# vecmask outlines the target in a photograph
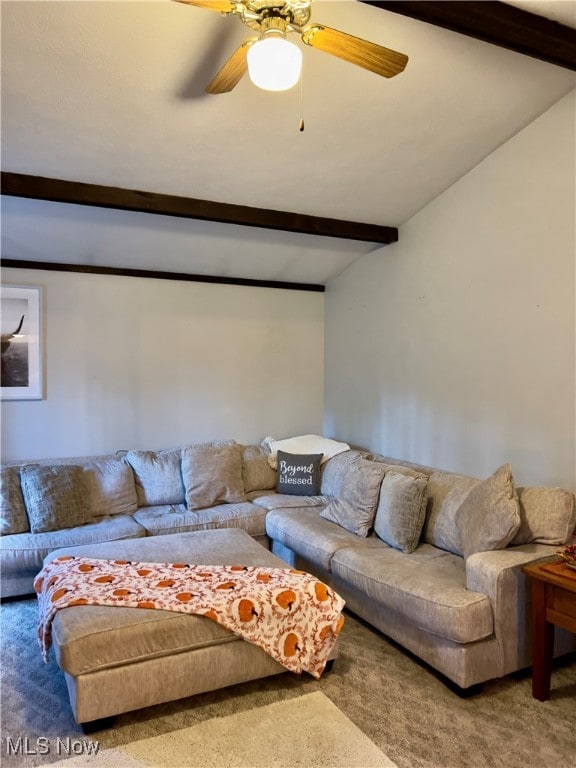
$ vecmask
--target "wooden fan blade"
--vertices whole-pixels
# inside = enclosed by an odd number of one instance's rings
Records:
[[[177,2],[222,13],[231,13],[234,9],[233,3],[228,0],[174,0]]]
[[[390,78],[400,73],[405,69],[408,59],[406,55],[340,31],[320,25],[313,25],[306,28],[302,35],[302,39],[306,44],[376,73],[382,76]]]
[[[207,93],[216,94],[230,92],[240,81],[247,71],[247,54],[249,47],[258,39],[255,37],[247,40],[236,50],[219,71],[205,89]]]

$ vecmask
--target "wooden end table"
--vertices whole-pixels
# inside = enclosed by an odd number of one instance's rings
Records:
[[[576,573],[567,568],[561,559],[530,564],[522,567],[522,572],[531,578],[532,610],[532,693],[533,697],[541,701],[549,700],[550,692],[555,625],[561,627],[576,634]]]

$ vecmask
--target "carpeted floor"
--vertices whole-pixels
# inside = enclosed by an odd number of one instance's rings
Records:
[[[130,743],[121,747],[101,751],[93,757],[79,756],[51,765],[55,768],[150,768],[188,768],[192,763],[197,768],[285,768],[316,766],[322,768],[397,768],[323,693],[318,691],[221,718],[217,717],[184,729]]]
[[[551,700],[541,703],[531,697],[531,678],[525,674],[486,683],[479,694],[463,700],[447,687],[433,672],[364,623],[348,614],[341,637],[340,654],[332,672],[318,681],[290,673],[118,716],[113,727],[90,736],[104,749],[119,748],[130,743],[183,730],[212,719],[245,712],[320,691],[400,768],[540,768],[547,765],[572,765],[576,751],[576,660],[555,667]],[[35,598],[2,603],[0,608],[1,648],[2,737],[0,760],[3,768],[28,768],[62,760],[64,754],[33,754],[38,744],[88,739],[72,719],[63,677],[54,661],[44,666],[36,641],[36,611]],[[12,755],[8,747],[16,743],[22,738],[20,754]],[[25,745],[29,754],[22,754]]]

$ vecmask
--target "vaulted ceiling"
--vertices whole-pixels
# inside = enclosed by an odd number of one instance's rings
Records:
[[[16,173],[390,227],[398,227],[576,86],[573,70],[509,50],[377,6],[353,0],[313,3],[313,20],[403,52],[410,57],[405,72],[389,80],[304,46],[303,86],[281,94],[259,91],[246,76],[230,94],[206,95],[204,86],[247,34],[239,20],[166,0],[2,2],[2,171]],[[373,247],[374,243],[179,218],[35,200],[2,195],[2,258],[153,269],[253,279],[323,283]],[[570,1],[509,3],[575,28],[576,3]],[[297,130],[303,112],[306,131]]]

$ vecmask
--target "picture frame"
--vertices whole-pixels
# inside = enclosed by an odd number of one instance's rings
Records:
[[[42,329],[42,291],[41,287],[8,285],[0,285],[1,360],[0,400],[43,400]]]

